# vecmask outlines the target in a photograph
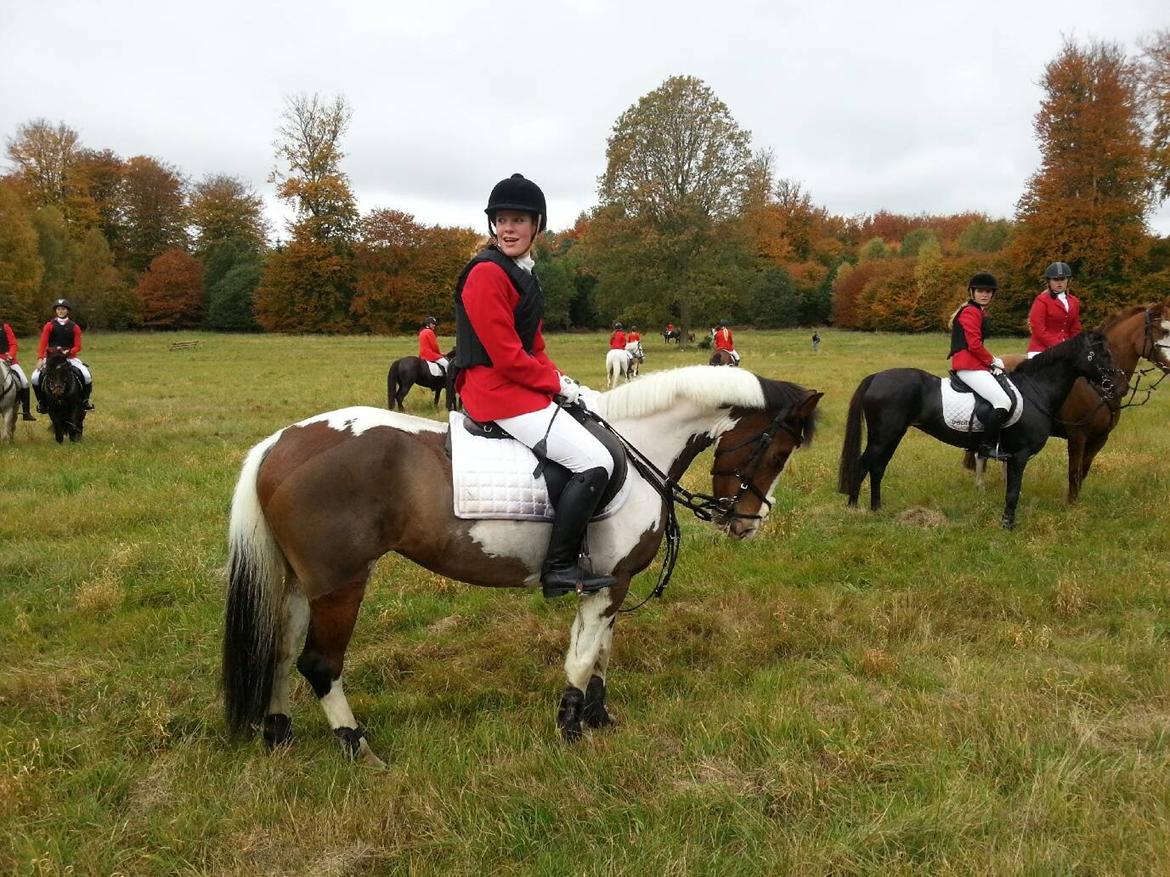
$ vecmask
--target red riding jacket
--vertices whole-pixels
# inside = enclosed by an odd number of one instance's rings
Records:
[[[418,336],[419,346],[419,351],[418,355],[420,359],[432,362],[440,360],[443,355],[439,347],[435,332],[429,327],[423,327],[420,331]]]
[[[10,362],[15,363],[17,360],[17,340],[9,323],[3,323],[2,326],[3,331],[0,335],[0,359],[5,359]]]
[[[732,332],[729,328],[724,327],[716,331],[714,342],[715,349],[720,349],[729,351],[734,350],[734,344]]]
[[[1068,305],[1067,311],[1058,297],[1045,290],[1037,296],[1031,307],[1028,319],[1031,335],[1027,348],[1028,352],[1039,352],[1083,332],[1080,317],[1081,305],[1079,299],[1071,293],[1066,293]]]
[[[481,263],[474,266],[468,275],[462,291],[463,306],[475,332],[491,360],[491,365],[476,365],[459,372],[458,389],[467,413],[476,420],[484,421],[516,416],[545,408],[560,389],[560,374],[546,354],[541,328],[537,329],[530,354],[525,351],[516,330],[514,311],[520,301],[520,295],[503,269],[493,263]]]
[[[627,342],[627,338],[625,334],[622,330],[615,330],[611,335],[609,345],[611,349],[624,349]]]
[[[951,356],[951,366],[955,371],[964,370],[989,370],[994,357],[985,347],[983,341],[984,313],[981,307],[975,302],[970,302],[961,308],[955,319],[960,328],[967,348],[958,350]]]

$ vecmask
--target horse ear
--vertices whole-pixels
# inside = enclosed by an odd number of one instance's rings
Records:
[[[804,418],[811,416],[819,401],[825,395],[821,392],[813,391],[795,406],[795,413]]]

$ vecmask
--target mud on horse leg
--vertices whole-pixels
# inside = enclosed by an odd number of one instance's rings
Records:
[[[309,602],[309,633],[304,649],[297,661],[297,668],[311,685],[320,702],[330,726],[348,756],[372,766],[385,767],[384,763],[373,752],[367,743],[363,729],[357,723],[344,692],[341,677],[345,654],[365,590],[366,581],[364,577]]]
[[[568,682],[557,713],[557,724],[566,742],[575,742],[583,735],[583,720],[593,728],[610,723],[604,702],[604,679],[595,672],[600,666],[603,673],[612,639],[614,616],[607,613],[612,601],[607,589],[598,593],[580,598],[577,615],[571,631],[570,643],[565,662],[565,670]],[[594,696],[588,699],[587,692],[591,692]]]
[[[293,737],[289,702],[291,669],[299,646],[303,643],[309,620],[309,603],[295,583],[285,598],[283,610],[282,637],[279,647],[269,706],[263,722],[263,735],[265,742],[270,749],[291,744]]]

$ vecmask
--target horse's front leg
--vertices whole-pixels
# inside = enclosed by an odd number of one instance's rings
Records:
[[[602,636],[601,647],[586,689],[583,711],[583,718],[586,725],[591,728],[600,728],[616,724],[607,709],[607,700],[606,673],[612,650],[613,637],[616,615],[609,619]]]
[[[568,684],[563,694],[557,714],[557,724],[566,742],[574,742],[582,737],[586,708],[586,690],[593,689],[594,703],[599,692],[603,699],[601,708],[604,713],[604,678],[595,673],[601,660],[602,666],[608,662],[608,651],[611,646],[614,617],[607,612],[612,602],[608,589],[579,599],[578,612],[571,630],[570,642],[564,665]],[[595,706],[590,715],[597,719]],[[595,677],[600,683],[592,682]]]
[[[1029,458],[1027,450],[1020,450],[1012,454],[1006,465],[1007,470],[1005,504],[1002,520],[1003,529],[1013,529],[1015,525],[1016,511],[1021,492],[1023,473]]]

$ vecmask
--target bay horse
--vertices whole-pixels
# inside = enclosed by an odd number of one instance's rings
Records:
[[[0,442],[10,443],[14,441],[18,402],[17,397],[19,386],[16,375],[5,361],[0,358]]]
[[[46,361],[41,373],[40,384],[47,412],[51,421],[51,428],[58,443],[62,443],[66,435],[74,443],[82,440],[86,412],[83,381],[78,371],[74,369],[64,351],[56,348],[48,348]]]
[[[416,384],[434,391],[434,406],[438,406],[441,393],[446,390],[446,408],[449,412],[455,408],[455,393],[453,383],[453,366],[449,364],[445,373],[437,376],[432,374],[426,361],[417,356],[406,356],[394,361],[389,368],[387,378],[387,409],[403,411],[403,403],[411,388]],[[445,355],[450,363],[453,363],[454,349]]]
[[[246,456],[231,507],[222,672],[226,725],[235,736],[252,736],[258,724],[269,747],[291,743],[290,674],[293,663],[311,685],[337,738],[350,756],[379,765],[344,695],[341,677],[345,655],[369,577],[378,558],[391,550],[438,574],[470,584],[491,587],[537,587],[551,524],[541,521],[465,520],[454,517],[451,462],[444,447],[448,427],[436,421],[360,406],[317,415],[283,429],[257,444]],[[769,513],[772,490],[792,451],[813,437],[818,391],[736,370],[692,366],[655,373],[596,396],[590,406],[628,441],[633,461],[641,456],[669,479],[668,488],[678,497],[678,480],[702,450],[715,444],[708,518],[734,538],[752,537]],[[556,723],[567,742],[581,738],[584,728],[608,725],[606,680],[616,618],[634,574],[646,568],[676,525],[672,504],[639,466],[630,466],[628,499],[611,515],[590,524],[587,537],[594,570],[615,575],[615,586],[579,598],[564,665],[567,679]]]
[[[864,377],[851,399],[839,465],[838,490],[848,496],[848,506],[855,507],[865,476],[870,477],[871,511],[879,510],[881,503],[881,481],[889,462],[909,427],[914,427],[948,444],[974,450],[983,433],[958,431],[948,426],[944,418],[940,378],[920,369],[898,367]],[[1001,432],[1000,448],[1011,457],[1007,462],[1007,485],[1002,524],[1005,529],[1013,529],[1025,466],[1030,458],[1042,449],[1053,430],[1055,415],[1079,376],[1101,385],[1103,393],[1111,393],[1115,371],[1105,337],[1100,332],[1088,332],[1054,346],[1021,365],[1008,378],[1023,396],[1023,410],[1018,421]],[[863,416],[867,434],[865,453],[860,453]]]
[[[1123,405],[1120,396],[1104,397],[1081,378],[1075,384],[1057,414],[1058,420],[1053,429],[1053,436],[1067,439],[1068,474],[1067,502],[1075,503],[1095,457],[1107,442],[1109,435],[1119,422]],[[1100,329],[1107,339],[1113,363],[1125,376],[1132,393],[1141,392],[1139,385],[1132,382],[1139,360],[1144,359],[1165,375],[1170,373],[1170,299],[1160,303],[1131,306],[1114,314]],[[982,487],[986,460],[969,451],[964,454],[964,467],[975,470],[977,486]],[[1009,372],[1028,358],[1022,354],[1002,356]]]
[[[737,366],[738,364],[729,351],[722,349],[717,349],[712,355],[708,364],[711,366]]]

